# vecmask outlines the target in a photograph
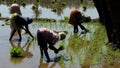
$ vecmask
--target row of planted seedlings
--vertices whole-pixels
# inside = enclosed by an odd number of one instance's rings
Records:
[[[66,25],[68,24],[64,22],[60,23],[51,21],[37,21],[33,22],[31,25],[30,23],[30,27],[29,25],[30,29],[34,35],[35,35],[35,39],[32,43],[36,44],[37,46],[37,40],[36,33],[34,32],[36,32],[38,28],[48,28],[53,30],[62,31],[64,31],[67,35],[68,33],[68,32],[71,26],[70,25]],[[10,49],[10,52],[11,56],[15,57],[19,57],[19,55],[23,52],[22,49],[14,47]],[[60,43],[62,42],[58,43],[58,46]],[[32,29],[33,30],[31,30],[31,29]],[[67,37],[68,39],[68,36]],[[63,44],[64,44],[64,43],[63,42]],[[62,46],[62,45],[61,44],[61,46]]]
[[[107,41],[107,38],[105,28],[104,26],[98,23],[87,23],[87,28],[91,31],[88,33],[84,34],[80,35],[82,34],[71,35],[69,41],[67,49],[69,51],[67,51],[69,55],[70,57],[71,55],[71,64],[75,65],[77,60],[78,61],[77,64],[79,64],[83,67],[93,67],[91,66],[96,65],[100,67],[105,65],[106,63],[108,66],[112,66],[110,65],[113,64],[115,65],[115,63],[119,62],[120,56],[120,52],[119,50],[113,51],[113,47],[112,49],[111,46],[106,45]],[[84,25],[86,25],[85,23]]]
[[[91,23],[93,22],[82,24],[90,30],[90,32],[85,34],[79,34],[81,33],[73,34],[73,27],[66,22],[56,22],[48,21],[50,22],[44,21],[37,21],[32,24],[32,28],[35,30],[42,27],[48,28],[54,30],[61,31],[65,31],[67,34],[67,36],[65,40],[61,42],[58,42],[56,46],[58,47],[60,46],[64,46],[65,50],[66,51],[64,56],[66,56],[70,58],[69,64],[67,61],[67,65],[70,66],[75,66],[77,64],[83,66],[89,66],[89,67],[94,64],[98,66],[104,65],[107,61],[108,64],[114,64],[114,60],[118,60],[118,62],[120,58],[120,54],[119,50],[113,51],[111,47],[104,44],[108,43],[107,42],[107,38],[105,28],[104,26],[98,23]],[[65,63],[63,58],[61,58],[60,63],[60,65],[64,67],[66,66],[66,61]],[[36,39],[35,40],[36,42]]]
[[[34,23],[33,26],[33,28],[44,27],[49,28],[54,30],[63,31],[65,30],[68,31],[67,38],[63,41],[61,43],[57,43],[59,44],[57,45],[64,46],[66,50],[66,54],[65,55],[70,58],[70,66],[73,66],[75,64],[83,64],[86,59],[89,58],[85,56],[90,55],[94,52],[96,51],[94,50],[95,48],[99,50],[99,48],[100,48],[102,44],[97,43],[97,41],[100,41],[100,43],[101,43],[105,44],[106,38],[106,33],[105,32],[104,27],[97,23],[87,23],[83,25],[86,26],[90,31],[90,33],[84,34],[78,34],[80,33],[76,34],[73,34],[73,27],[66,22],[60,22],[62,23],[56,22],[48,22],[42,21],[38,23]],[[65,62],[64,64],[64,60],[62,57],[61,60],[60,65],[64,67],[66,64]],[[100,33],[99,32],[103,33],[101,34],[105,34],[105,35],[103,35],[103,36],[100,34],[102,36],[101,38],[98,36],[98,39],[94,34],[98,35],[96,33]],[[99,31],[99,29],[103,28],[102,31],[103,32]],[[97,61],[96,59],[93,61],[91,61],[96,63]],[[104,40],[102,41],[98,40],[100,39],[99,38]],[[89,55],[88,52],[91,52]],[[80,60],[80,63],[77,63],[79,62]],[[76,63],[77,60],[78,62]],[[90,57],[92,57],[91,55]],[[99,46],[96,46],[97,45]],[[93,46],[95,47],[92,47]]]

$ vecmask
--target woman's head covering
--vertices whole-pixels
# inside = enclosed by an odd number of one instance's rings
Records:
[[[18,15],[22,15],[20,8],[20,7],[17,3],[13,3],[10,8],[10,14],[15,13],[20,14]]]
[[[62,40],[66,38],[66,34],[63,32],[59,32],[58,35],[59,33],[60,40]]]

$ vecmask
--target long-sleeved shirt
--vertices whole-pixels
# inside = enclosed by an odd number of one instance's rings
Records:
[[[55,32],[52,30],[45,28],[39,28],[38,31],[39,29],[46,43],[51,44],[55,45],[54,44],[59,40],[59,34],[56,32]]]

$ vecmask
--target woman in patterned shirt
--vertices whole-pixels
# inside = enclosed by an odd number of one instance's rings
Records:
[[[39,28],[37,31],[37,38],[38,44],[40,47],[41,55],[43,58],[43,53],[44,51],[46,58],[47,56],[47,62],[50,62],[50,60],[48,52],[47,53],[48,47],[52,50],[55,50],[53,51],[57,54],[61,49],[62,48],[58,48],[58,49],[54,47],[55,43],[56,43],[60,40],[61,40],[65,39],[66,35],[64,32],[59,32],[55,31],[45,28]],[[46,45],[49,44],[49,46]]]

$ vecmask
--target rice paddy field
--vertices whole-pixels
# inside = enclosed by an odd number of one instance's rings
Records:
[[[92,0],[43,0],[22,0],[24,1],[16,0],[1,0],[0,3],[0,30],[0,68],[120,68],[120,50],[118,49],[115,50],[111,43],[106,45],[108,41],[104,25],[101,25],[98,21],[94,21],[86,23],[81,23],[90,31],[87,33],[82,33],[82,31],[79,27],[79,32],[77,33],[73,33],[73,26],[69,24],[68,23],[68,19],[70,12],[70,10],[74,9],[78,9],[79,10],[86,16],[90,16],[92,18],[90,19],[95,19],[99,17],[98,13],[96,9]],[[43,56],[43,60],[41,57],[39,47],[37,43],[37,39],[36,35],[38,27],[39,28],[43,28],[43,27],[58,31],[65,31],[67,35],[65,39],[56,43],[54,47],[58,48],[61,46],[65,47],[63,48],[65,49],[61,51],[56,55],[52,50],[48,49],[49,55],[51,60],[55,60],[57,61],[52,61],[48,63],[46,62],[46,58],[47,57]],[[37,21],[33,21],[33,23],[29,25],[30,32],[34,35],[35,38],[33,40],[28,34],[27,35],[23,29],[22,31],[22,40],[20,43],[18,40],[19,36],[15,35],[12,41],[9,41],[10,33],[10,25],[9,21],[2,19],[5,19],[9,17],[9,11],[10,5],[14,2],[18,2],[20,5],[22,16],[26,17],[30,17],[35,19],[37,18],[41,20]],[[22,56],[18,57],[13,57],[18,55],[19,54]]]
[[[73,26],[72,26],[66,22],[58,22],[44,21],[35,21],[31,24],[29,26],[31,32],[35,37],[35,39],[33,41],[23,30],[22,33],[22,37],[23,37],[21,42],[18,42],[18,36],[15,36],[12,42],[11,42],[8,40],[10,35],[10,29],[9,25],[7,25],[2,21],[0,21],[0,55],[0,68],[120,68],[120,51],[118,50],[113,50],[114,48],[110,45],[106,45],[107,41],[106,30],[105,32],[105,27],[98,22],[81,23],[91,32],[81,34],[82,31],[79,27],[79,32],[75,34],[73,32]],[[40,51],[38,45],[37,46],[36,33],[38,28],[42,28],[43,27],[48,28],[53,30],[62,31],[66,31],[67,35],[66,39],[55,44],[56,49],[57,48],[60,46],[64,46],[65,49],[61,51],[60,51],[58,55],[62,55],[61,56],[57,62],[52,62],[48,63],[45,61],[46,59],[44,55],[44,59],[41,59]],[[23,51],[23,57],[11,57],[10,50],[13,47],[18,47],[22,49]],[[49,49],[49,54],[51,59],[54,59],[56,55],[55,55],[53,51]]]

